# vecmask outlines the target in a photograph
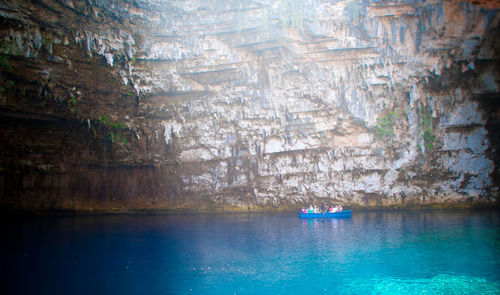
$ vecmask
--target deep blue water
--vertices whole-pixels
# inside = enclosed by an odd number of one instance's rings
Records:
[[[500,213],[493,211],[406,211],[402,212],[354,212],[350,219],[301,220],[296,214],[263,214],[156,215],[2,218],[1,223],[1,294],[426,294],[500,294]]]

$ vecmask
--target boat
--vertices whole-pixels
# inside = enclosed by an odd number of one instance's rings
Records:
[[[330,212],[320,213],[304,213],[300,211],[299,212],[300,218],[347,218],[351,217],[352,210],[342,210],[341,212],[329,213]]]

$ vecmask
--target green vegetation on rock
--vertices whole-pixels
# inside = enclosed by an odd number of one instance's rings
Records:
[[[113,142],[113,143],[126,144],[128,141],[121,132],[126,128],[126,126],[124,122],[117,123],[109,120],[108,116],[104,115],[100,117],[99,116],[99,121],[102,125],[106,126],[109,130],[108,134],[109,136],[109,140]]]
[[[0,54],[0,64],[2,68],[3,69],[9,71],[13,70],[12,69],[12,67],[9,61],[9,60],[8,56],[4,54]]]
[[[75,113],[76,112],[77,102],[78,104],[76,96],[73,94],[71,94],[71,97],[69,101],[68,102],[68,106],[71,113]]]
[[[4,41],[0,41],[0,67],[4,70],[8,71],[12,71],[12,67],[9,61],[9,57],[7,54],[7,52],[9,52],[10,47],[8,43]]]
[[[377,123],[375,126],[377,138],[381,139],[390,137],[394,135],[394,126],[395,120],[399,119],[401,116],[400,114],[394,111],[392,111],[382,116],[377,119]]]
[[[434,149],[435,136],[432,133],[433,128],[432,123],[432,118],[430,110],[426,107],[423,107],[420,113],[419,120],[419,124],[422,130],[422,135],[424,142],[424,147],[426,152],[432,152]]]

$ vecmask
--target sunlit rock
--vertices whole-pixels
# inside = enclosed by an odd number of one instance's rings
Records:
[[[292,2],[267,0],[258,2],[233,0],[187,1],[71,1],[5,2],[0,7],[0,16],[4,24],[0,32],[0,114],[3,124],[0,182],[4,184],[0,199],[5,208],[42,210],[55,209],[85,210],[136,209],[255,210],[264,209],[293,209],[309,203],[335,202],[358,207],[389,207],[494,204],[498,197],[498,127],[499,118],[498,7],[489,3],[449,1],[300,1]]]

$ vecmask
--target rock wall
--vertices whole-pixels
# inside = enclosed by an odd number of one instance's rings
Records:
[[[311,203],[340,203],[354,207],[462,206],[497,203],[499,192],[498,156],[500,111],[499,106],[499,14],[497,2],[420,1],[290,0],[237,1],[233,0],[113,0],[72,0],[4,1],[0,1],[0,119],[3,129],[0,141],[0,203],[3,209],[40,210],[121,210],[162,209],[237,210],[290,209]]]

